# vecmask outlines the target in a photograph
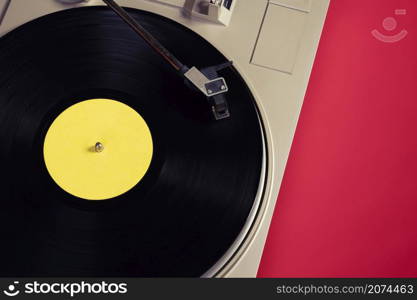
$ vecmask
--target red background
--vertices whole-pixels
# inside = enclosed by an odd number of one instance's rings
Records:
[[[274,215],[258,276],[267,277],[417,277],[417,0],[332,0],[303,108]],[[402,29],[408,30],[408,36],[402,41],[392,44],[377,41],[370,33],[374,28],[385,34],[397,33]],[[382,20],[390,15],[398,21],[398,28],[390,33],[382,28]],[[393,11],[397,9],[407,9],[407,16],[396,16]]]

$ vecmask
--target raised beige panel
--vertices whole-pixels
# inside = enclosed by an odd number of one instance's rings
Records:
[[[311,0],[270,0],[269,2],[272,4],[280,5],[286,7],[299,10],[306,12],[310,12],[312,3]]]
[[[311,5],[310,1],[302,0],[276,0],[269,3],[252,58],[251,63],[263,67],[287,73],[292,74],[299,50],[301,40],[305,26],[307,15]],[[292,8],[283,4],[292,3]]]

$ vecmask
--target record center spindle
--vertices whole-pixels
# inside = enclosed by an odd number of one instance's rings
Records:
[[[95,152],[97,153],[101,153],[104,149],[104,145],[102,143],[98,142],[97,142],[94,147]]]

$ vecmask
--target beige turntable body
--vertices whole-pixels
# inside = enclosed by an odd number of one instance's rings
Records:
[[[184,8],[191,2],[187,0],[117,0],[120,5],[149,11],[172,19],[188,27],[202,36],[229,58],[246,81],[256,99],[265,128],[266,151],[265,168],[265,180],[261,184],[258,205],[253,212],[253,218],[247,225],[247,229],[238,239],[213,272],[209,272],[204,276],[233,277],[252,277],[256,276],[287,160],[317,49],[330,0],[233,0],[230,12],[224,11],[209,17],[200,16],[198,12],[191,13]],[[50,13],[79,6],[104,5],[101,0],[82,1],[75,4],[65,4],[55,0],[0,0],[0,36],[31,20]],[[170,49],[174,54],[176,49]]]

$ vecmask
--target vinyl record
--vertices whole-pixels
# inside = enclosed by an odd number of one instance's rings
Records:
[[[260,183],[263,157],[262,129],[253,97],[243,80],[234,68],[223,71],[221,75],[226,78],[230,91],[226,94],[232,115],[229,119],[215,121],[204,96],[186,87],[182,79],[125,24],[110,10],[104,6],[72,9],[45,16],[23,25],[0,39],[0,160],[2,166],[0,223],[2,242],[0,276],[139,276],[143,277],[170,276],[202,276],[223,256],[240,233],[253,207]],[[144,119],[152,135],[153,155],[146,173],[134,186],[124,193],[106,200],[93,201],[76,196],[60,187],[47,169],[44,155],[45,138],[51,125],[67,109],[88,99],[111,99],[128,105]],[[226,58],[204,39],[185,27],[161,16],[138,10],[129,9],[130,13],[182,61],[187,65],[200,68],[225,62]],[[76,136],[84,134],[82,128],[77,132],[68,133]],[[72,146],[64,142],[62,152]],[[121,152],[129,156],[129,146]]]

